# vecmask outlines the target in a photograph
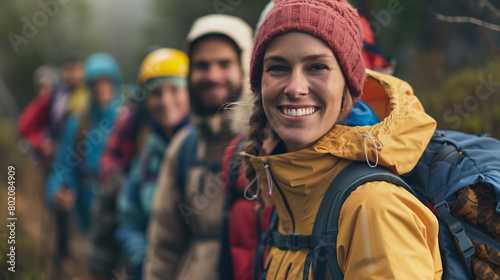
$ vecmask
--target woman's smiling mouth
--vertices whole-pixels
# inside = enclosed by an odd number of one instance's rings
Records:
[[[307,116],[312,114],[316,112],[319,108],[314,106],[307,106],[295,107],[285,106],[281,106],[279,107],[278,107],[283,114],[287,116],[296,117]]]

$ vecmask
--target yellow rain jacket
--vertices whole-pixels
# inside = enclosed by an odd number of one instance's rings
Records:
[[[261,193],[267,196],[268,189],[265,165],[266,163],[274,180],[272,197],[279,219],[278,231],[282,234],[296,233],[303,235],[311,235],[317,212],[326,191],[337,174],[353,161],[371,161],[387,167],[396,174],[405,174],[415,166],[426,147],[436,127],[435,121],[425,113],[422,106],[407,83],[394,77],[367,70],[367,78],[364,88],[364,101],[371,106],[382,121],[374,126],[350,127],[338,125],[320,139],[311,147],[295,152],[257,157],[251,156],[250,161],[261,179]],[[441,279],[442,270],[438,240],[438,223],[433,213],[414,196],[402,188],[386,182],[369,182],[356,189],[347,199],[341,209],[337,242],[337,259],[345,279],[419,279]],[[305,259],[309,248],[285,251],[272,247],[266,259],[267,279],[302,279]],[[378,149],[374,148],[374,141],[379,141],[382,147]],[[314,279],[311,268],[309,279]]]

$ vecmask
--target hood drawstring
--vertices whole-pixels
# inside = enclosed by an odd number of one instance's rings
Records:
[[[271,173],[269,169],[269,165],[267,163],[265,164],[264,165],[267,177],[268,186],[269,192],[268,190],[268,195],[274,195],[274,193],[272,191],[272,182]]]
[[[243,195],[247,200],[254,200],[258,197],[260,186],[260,178],[257,174],[256,177],[245,187]],[[264,166],[266,174],[268,186],[268,195],[274,195],[273,188],[272,177],[268,163],[264,163]],[[250,187],[256,181],[257,187],[257,189],[256,193],[251,196],[248,196],[248,191]],[[242,151],[241,155],[251,157],[256,157],[243,152]]]
[[[374,169],[378,164],[378,159],[379,161],[378,154],[378,150],[382,148],[383,147],[381,142],[379,140],[375,139],[370,135],[368,134],[361,135],[364,137],[364,148],[367,165]],[[375,149],[376,155],[376,161],[374,165],[371,164],[368,158],[368,153],[366,147],[366,140],[367,138],[371,140],[373,143],[374,144],[373,147]]]
[[[245,187],[243,196],[244,194],[245,199],[250,200],[254,200],[258,198],[259,191],[260,187],[260,178],[257,174],[256,177]],[[247,195],[249,187],[255,182],[256,182],[257,188],[256,193],[254,194],[250,197]]]

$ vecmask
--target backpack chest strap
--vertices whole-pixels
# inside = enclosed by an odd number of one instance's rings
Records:
[[[270,246],[279,248],[281,250],[296,250],[304,248],[308,248],[312,250],[318,249],[324,247],[336,246],[336,235],[332,233],[333,234],[319,235],[303,235],[295,233],[287,234],[282,234],[276,231],[266,231],[262,236],[263,243],[271,245]]]
[[[295,233],[287,234],[282,234],[274,230],[269,230],[262,234],[262,239],[264,244],[284,250],[298,250],[304,248],[309,248],[310,250],[307,255],[304,264],[303,279],[308,279],[311,264],[313,261],[326,260],[327,256],[336,253],[337,235],[336,231],[330,231],[326,234],[320,235],[303,235]],[[317,256],[323,252],[324,256]]]

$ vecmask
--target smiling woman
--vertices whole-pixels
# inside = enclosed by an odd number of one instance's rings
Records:
[[[341,112],[349,112],[352,107],[352,102],[341,102],[351,98],[344,79],[343,74],[332,51],[323,41],[309,34],[296,32],[292,32],[281,36],[274,40],[267,49],[263,62],[264,74],[262,80],[262,95],[264,110],[273,129],[285,143],[288,152],[302,149],[312,145],[320,137],[333,128]]]
[[[330,271],[335,273],[335,279],[402,279],[441,279],[442,270],[437,236],[438,226],[435,216],[408,191],[391,183],[383,181],[365,182],[352,192],[343,205],[334,204],[341,208],[337,228],[328,228],[327,235],[317,235],[315,230],[318,226],[320,205],[329,190],[341,185],[330,185],[347,166],[356,161],[366,161],[370,167],[382,165],[399,175],[410,171],[422,155],[436,126],[435,121],[425,113],[409,85],[391,76],[365,70],[362,55],[362,33],[357,13],[346,0],[278,0],[257,32],[251,63],[251,84],[255,97],[245,153],[247,178],[251,183],[245,191],[256,193],[248,197],[260,199],[260,207],[274,205],[278,219],[276,226],[266,233],[264,240],[270,247],[262,277],[268,279],[330,279],[318,263],[326,260],[317,254],[327,253]],[[359,99],[363,93],[367,99],[366,114],[356,116]],[[384,98],[384,103],[368,102],[374,96]],[[269,127],[273,133],[264,133]]]

